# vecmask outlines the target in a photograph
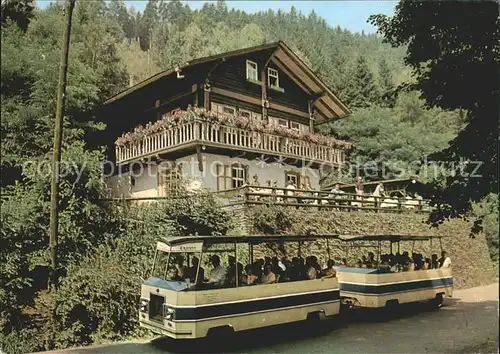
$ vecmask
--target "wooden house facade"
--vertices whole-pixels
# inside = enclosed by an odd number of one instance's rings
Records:
[[[282,41],[194,60],[157,74],[107,100],[95,113],[97,119],[106,123],[107,129],[97,139],[108,146],[109,159],[113,165],[107,181],[114,197],[152,197],[169,195],[180,176],[196,186],[216,190],[222,190],[240,187],[256,176],[261,185],[268,184],[284,187],[287,182],[293,182],[298,187],[309,184],[319,190],[320,170],[323,166],[341,168],[349,143],[320,135],[315,131],[318,124],[348,116],[350,111],[310,68],[301,61]]]

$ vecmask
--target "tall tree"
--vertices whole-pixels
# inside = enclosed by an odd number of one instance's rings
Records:
[[[409,85],[421,91],[428,104],[442,107],[446,109],[465,109],[468,113],[468,124],[450,144],[447,148],[431,157],[438,160],[455,162],[455,174],[448,177],[445,182],[446,188],[434,194],[438,208],[431,218],[432,223],[441,223],[445,218],[460,216],[471,210],[471,202],[480,200],[492,192],[498,194],[498,146],[499,86],[498,73],[500,69],[500,31],[499,8],[497,2],[466,2],[432,1],[422,2],[403,0],[396,7],[394,16],[376,15],[370,17],[371,22],[377,26],[387,42],[394,46],[405,45],[407,49],[405,63],[412,68],[415,82]]]
[[[392,106],[394,103],[395,87],[392,73],[386,60],[383,57],[379,64],[379,80],[380,94],[379,103],[383,106]]]
[[[18,27],[25,31],[32,17],[35,4],[35,0],[1,0],[1,23],[3,27],[9,19],[16,23]]]
[[[373,74],[368,65],[366,58],[362,55],[360,55],[357,60],[352,76],[347,85],[347,100],[349,105],[356,108],[368,107],[377,101],[378,97],[378,87],[376,84]]]

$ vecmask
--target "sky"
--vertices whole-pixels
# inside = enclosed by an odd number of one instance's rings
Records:
[[[376,32],[376,28],[370,24],[366,22],[369,15],[381,13],[389,15],[393,14],[395,7],[399,1],[382,0],[372,1],[368,0],[346,1],[329,1],[325,0],[317,1],[286,1],[232,0],[227,0],[228,7],[243,10],[250,13],[270,9],[276,11],[280,9],[288,12],[292,6],[303,13],[308,14],[313,10],[320,16],[324,18],[330,26],[334,27],[338,25],[351,31],[358,32],[372,33]],[[128,7],[134,6],[137,10],[141,11],[146,7],[147,0],[125,1]],[[206,1],[200,1],[190,0],[184,2],[194,9],[200,9]],[[37,5],[42,8],[46,7],[50,0],[38,0]],[[88,0],[78,0],[81,1],[90,1]]]

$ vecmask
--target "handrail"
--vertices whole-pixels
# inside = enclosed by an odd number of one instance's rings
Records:
[[[303,189],[293,189],[265,186],[247,186],[245,193],[245,202],[249,204],[263,204],[276,203],[293,206],[301,206],[310,205],[331,208],[353,210],[394,211],[402,212],[404,210],[427,211],[430,204],[428,200],[421,199],[393,198],[384,196],[380,197],[369,195],[360,195],[349,193],[328,192]]]
[[[198,120],[194,120],[156,133],[150,134],[137,141],[124,146],[116,144],[116,159],[118,163],[129,161],[145,156],[151,155],[186,143],[197,142],[208,145],[212,144],[216,146],[229,146],[239,149],[244,149],[266,153],[285,155],[312,160],[337,164],[342,164],[344,160],[344,152],[340,149],[295,138],[260,132]]]

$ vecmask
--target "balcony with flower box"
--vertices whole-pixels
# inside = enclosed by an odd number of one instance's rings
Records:
[[[300,133],[295,130],[280,126],[272,125],[265,122],[232,115],[218,113],[199,108],[190,108],[185,111],[176,111],[153,123],[149,123],[145,126],[138,126],[131,132],[125,134],[116,140],[116,164],[122,164],[197,146],[230,150],[275,156],[309,162],[339,166],[344,163],[345,150],[351,147],[350,143],[316,133]]]

